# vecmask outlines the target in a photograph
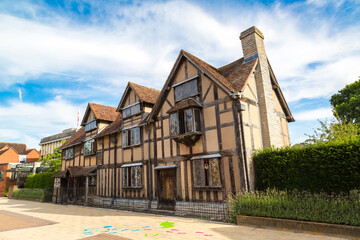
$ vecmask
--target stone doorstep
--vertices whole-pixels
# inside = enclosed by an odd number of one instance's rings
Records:
[[[247,216],[239,215],[237,217],[237,225],[245,225],[258,227],[265,228],[275,228],[276,230],[293,231],[299,231],[306,232],[314,234],[321,234],[332,235],[340,237],[351,237],[351,239],[360,239],[360,227],[354,226],[333,224],[313,222],[285,219],[262,217]]]

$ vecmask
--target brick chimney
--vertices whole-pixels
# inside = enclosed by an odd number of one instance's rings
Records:
[[[261,123],[261,128],[263,144],[263,148],[274,146],[282,146],[282,142],[280,132],[280,123],[275,112],[275,104],[273,98],[273,90],[270,75],[268,61],[264,45],[264,37],[261,31],[254,26],[242,32],[240,36],[244,57],[244,63],[248,62],[258,58],[258,64],[255,69],[255,79],[256,83],[258,100]]]

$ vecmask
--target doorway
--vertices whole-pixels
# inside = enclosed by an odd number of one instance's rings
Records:
[[[175,178],[176,173],[175,168],[167,168],[169,169],[164,169],[158,170],[158,207],[159,209],[170,210],[175,210]]]

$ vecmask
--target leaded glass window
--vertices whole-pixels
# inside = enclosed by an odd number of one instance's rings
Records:
[[[74,149],[72,148],[68,149],[65,151],[65,158],[68,159],[73,158],[74,154]]]
[[[198,94],[197,79],[192,79],[194,80],[187,81],[175,87],[175,100],[178,101],[185,98]]]
[[[94,154],[95,149],[94,140],[95,139],[93,139],[86,141],[84,144],[84,154],[85,156],[88,155]]]
[[[140,105],[139,103],[131,106],[129,106],[127,107],[122,110],[122,114],[123,118],[126,118],[136,114],[140,113],[141,110]]]
[[[219,159],[217,158],[213,158],[212,159],[208,159],[194,160],[193,163],[194,187],[221,187],[220,173],[219,164]]]
[[[187,109],[185,110],[184,110],[185,126],[185,132],[188,133],[193,132],[193,109]]]
[[[125,130],[122,133],[122,146],[125,147],[129,146],[136,145],[140,144],[141,138],[140,131],[140,127],[136,127],[131,129]]]
[[[190,109],[176,111],[178,112],[171,114],[170,115],[170,133],[173,137],[174,136],[181,134],[196,132],[200,132],[201,130],[200,114],[200,110],[195,108],[188,108]]]
[[[179,124],[178,113],[176,112],[177,113],[170,114],[170,134],[173,135],[178,135],[179,133]]]
[[[96,120],[93,120],[91,121],[87,123],[86,123],[85,127],[85,131],[89,131],[97,128],[96,124]]]
[[[122,179],[123,183],[123,187],[134,188],[138,188],[142,187],[142,166],[134,166],[132,167],[127,167],[123,168],[123,175]]]

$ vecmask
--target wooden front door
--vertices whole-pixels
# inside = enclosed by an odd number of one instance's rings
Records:
[[[158,197],[159,195],[158,208],[161,209],[174,210],[175,208],[175,168],[172,168],[168,169],[163,169],[158,171]]]

